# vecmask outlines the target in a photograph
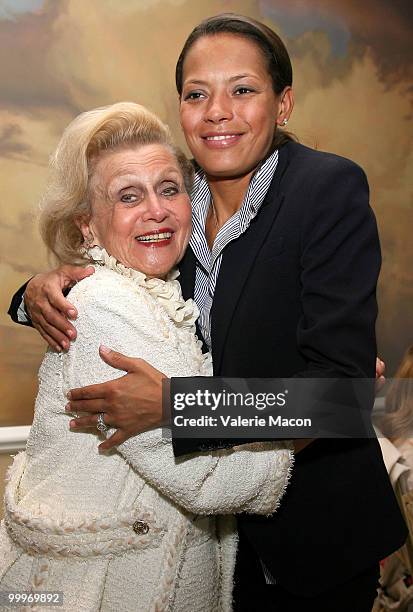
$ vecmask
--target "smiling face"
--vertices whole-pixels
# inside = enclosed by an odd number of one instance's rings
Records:
[[[180,119],[188,145],[196,160],[210,178],[233,178],[245,176],[251,173],[270,150],[276,126],[289,117],[292,107],[291,88],[287,88],[279,96],[274,92],[272,80],[260,48],[252,41],[239,35],[224,33],[199,38],[188,51],[183,67],[183,87],[180,102]]]
[[[142,272],[149,277],[165,278],[167,274],[181,259],[187,246],[191,231],[191,210],[189,197],[186,192],[183,178],[178,162],[170,150],[164,146],[155,144],[126,149],[101,154],[95,163],[90,183],[90,189],[92,201],[92,214],[90,219],[83,220],[80,225],[83,236],[93,235],[93,243],[102,247],[124,265]]]

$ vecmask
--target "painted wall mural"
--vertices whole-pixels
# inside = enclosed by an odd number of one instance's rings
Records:
[[[306,0],[210,0],[206,3],[188,0],[7,0],[0,0],[0,175],[1,188],[0,245],[1,298],[0,317],[0,425],[31,423],[38,367],[46,347],[33,330],[14,325],[6,314],[9,300],[16,287],[32,275],[48,266],[44,249],[36,229],[36,208],[46,181],[48,158],[66,124],[80,111],[121,100],[134,100],[150,107],[170,124],[181,146],[184,138],[180,134],[174,85],[174,64],[188,32],[203,18],[221,12],[239,12],[260,19],[278,31],[286,43],[293,59],[296,105],[290,126],[302,143],[352,158],[366,170],[371,188],[371,201],[379,223],[383,253],[383,265],[379,288],[380,314],[378,325],[379,350],[392,374],[407,344],[413,343],[412,307],[413,295],[412,114],[413,90],[411,55],[412,15],[410,0]]]

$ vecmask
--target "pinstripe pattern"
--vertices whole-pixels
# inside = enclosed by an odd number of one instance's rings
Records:
[[[190,244],[197,260],[195,282],[194,299],[200,311],[199,324],[203,336],[207,344],[211,349],[210,324],[210,314],[217,280],[225,247],[247,230],[251,222],[257,214],[263,202],[275,172],[278,162],[278,149],[272,155],[265,160],[253,176],[241,207],[223,226],[217,234],[211,252],[208,246],[205,234],[205,224],[211,200],[211,194],[204,174],[202,170],[196,173],[193,190],[191,195],[193,212],[193,229]]]
[[[268,585],[272,585],[276,584],[276,581],[262,561],[263,560],[260,560],[266,584]]]

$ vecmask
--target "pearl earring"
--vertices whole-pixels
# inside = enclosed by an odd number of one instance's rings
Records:
[[[281,126],[282,124],[282,126],[286,126],[288,122],[288,119],[285,118],[282,122]]]

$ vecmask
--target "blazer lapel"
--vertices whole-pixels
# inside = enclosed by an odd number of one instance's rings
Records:
[[[179,267],[180,274],[179,279],[184,299],[186,300],[194,297],[194,293],[196,269],[196,258],[190,246],[188,246],[184,257],[181,261]],[[199,326],[199,320],[197,320],[196,325],[197,336],[202,341],[203,352],[207,352],[209,350],[206,344]]]
[[[275,174],[259,212],[243,235],[229,244],[225,249],[217,282],[211,314],[211,335],[214,375],[218,375],[221,367],[224,347],[235,309],[257,256],[263,245],[271,229],[284,198],[280,188],[281,179],[288,165],[288,144],[280,149],[279,159]]]
[[[185,300],[191,298],[193,298],[194,294],[195,279],[196,265],[196,260],[193,252],[189,244],[184,256],[179,265],[179,270],[180,274],[179,279],[182,290],[182,293]]]

